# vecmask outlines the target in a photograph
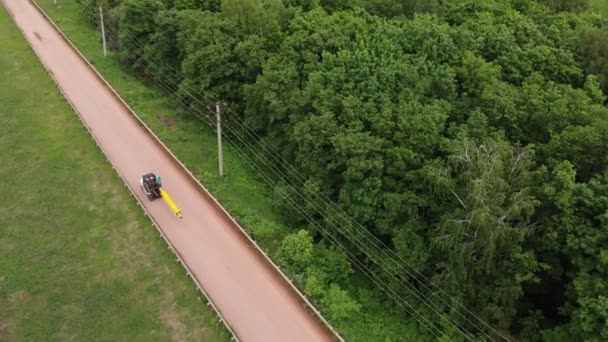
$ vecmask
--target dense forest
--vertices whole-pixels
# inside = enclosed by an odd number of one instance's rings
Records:
[[[367,303],[352,288],[358,281],[381,289],[386,303],[436,336],[438,328],[450,336],[561,341],[608,339],[608,21],[582,0],[105,0],[110,46],[123,53],[123,62],[132,72],[154,78],[167,92],[176,95],[184,108],[207,115],[207,107],[219,100],[225,103],[226,138],[252,152],[246,154],[271,184],[284,222],[293,230],[276,253],[279,262],[289,266],[295,280],[333,322],[354,318]],[[80,0],[95,24],[98,0]]]

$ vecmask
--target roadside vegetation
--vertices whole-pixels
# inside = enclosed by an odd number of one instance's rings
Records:
[[[40,63],[4,8],[0,5],[0,35],[4,52],[0,56],[0,184],[0,327],[0,341],[74,340],[79,341],[105,340],[175,341],[228,341],[230,336],[213,311],[206,306],[192,283],[149,221],[144,215]]]
[[[580,0],[374,0],[364,1],[296,0],[103,0],[111,57],[102,58],[97,27],[98,0],[66,0],[57,8],[50,0],[38,1],[187,165],[226,206],[349,340],[392,340],[472,334],[514,336],[524,340],[599,340],[608,338],[608,304],[604,293],[608,277],[606,252],[608,177],[606,150],[608,143],[608,20],[603,2]],[[229,142],[225,180],[216,176],[216,155],[211,110],[218,99],[225,103],[225,139]]]

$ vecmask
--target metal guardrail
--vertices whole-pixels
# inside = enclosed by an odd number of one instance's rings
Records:
[[[170,156],[172,161],[176,163],[188,176],[189,181],[223,214],[251,245],[291,288],[298,296],[304,307],[313,312],[317,318],[333,335],[337,341],[344,342],[344,340],[315,307],[270,258],[266,252],[251,237],[218,201],[177,157],[144,122],[128,104],[71,41],[40,6],[35,0],[28,0],[43,16],[81,58],[119,101],[146,131],[157,145]],[[108,161],[123,181],[144,212],[150,219],[155,227],[186,270],[188,275],[194,282],[199,290],[205,297],[232,336],[233,340],[239,341],[238,337],[192,272],[179,253],[171,243],[158,224],[146,209],[141,201],[135,194],[134,190],[108,157],[103,148],[86,123],[84,119],[63,91],[52,73],[44,64],[35,49],[31,47],[34,52],[38,57],[40,62],[47,71],[57,86],[98,146]],[[25,32],[19,27],[25,38]]]

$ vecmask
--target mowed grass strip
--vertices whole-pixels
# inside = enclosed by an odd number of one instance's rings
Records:
[[[215,315],[200,299],[194,285],[129,193],[70,108],[8,15],[4,7],[0,5],[0,35],[3,47],[0,58],[0,341],[26,340],[93,341],[227,341],[230,337]]]

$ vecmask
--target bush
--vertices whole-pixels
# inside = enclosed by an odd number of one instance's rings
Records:
[[[277,256],[280,263],[286,266],[291,266],[290,268],[296,272],[301,273],[311,264],[313,255],[313,244],[312,239],[307,230],[299,230],[297,233],[289,235],[284,239]]]
[[[323,305],[325,306],[330,317],[335,320],[343,320],[359,313],[361,306],[357,301],[350,297],[349,293],[335,284],[331,284],[324,297],[322,300]]]

